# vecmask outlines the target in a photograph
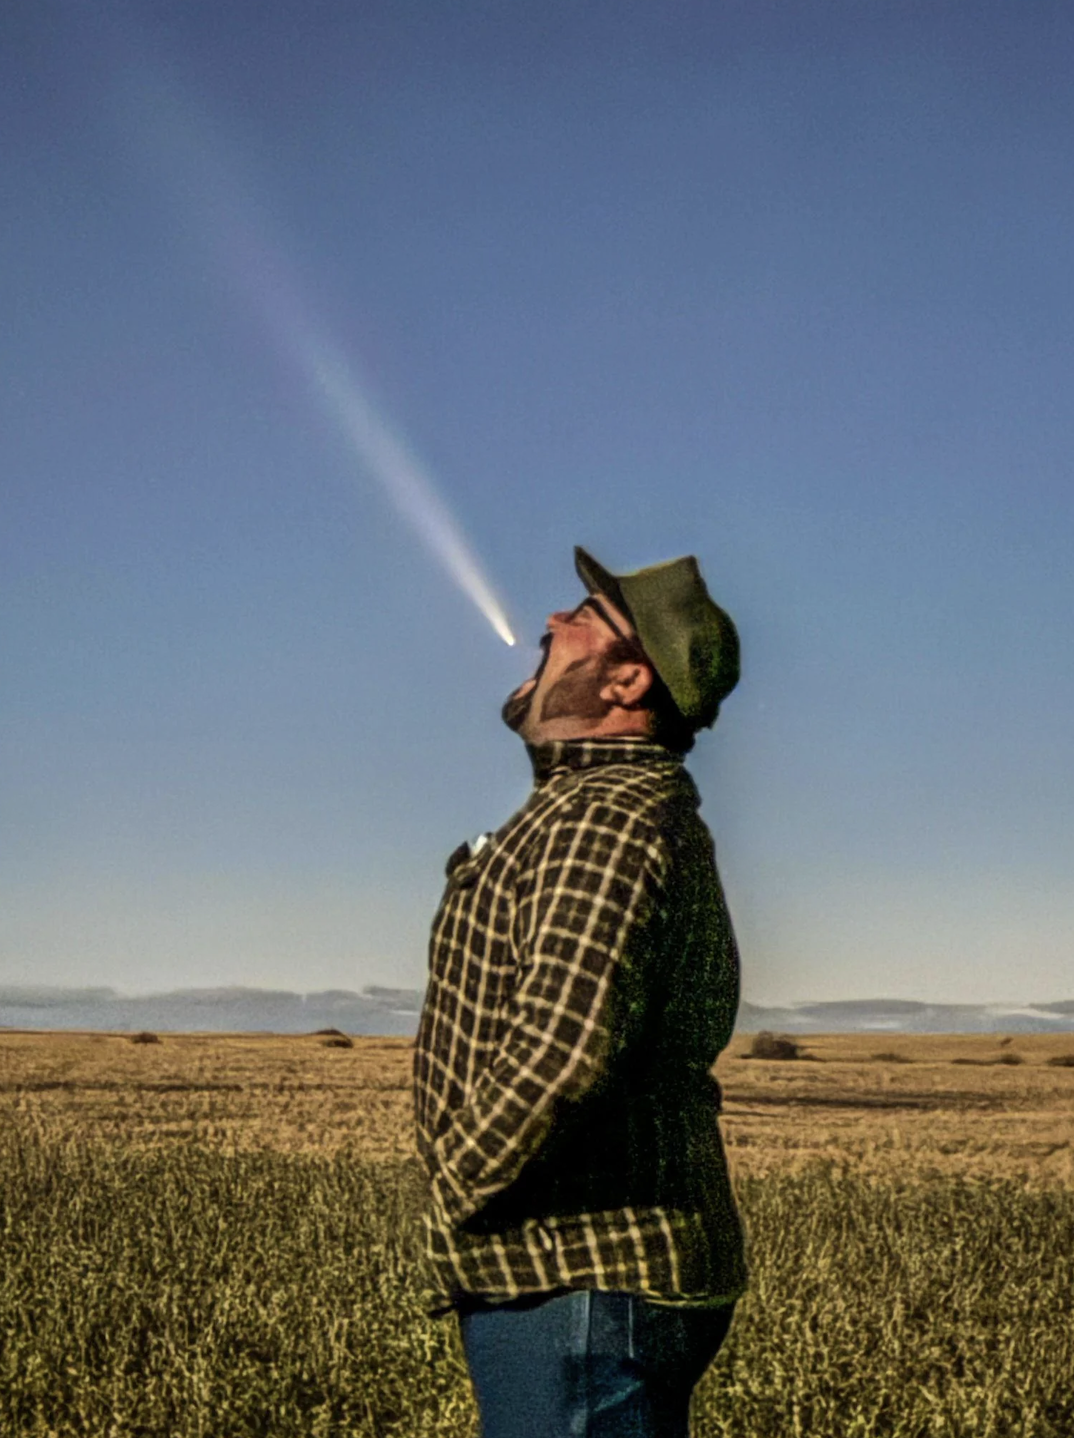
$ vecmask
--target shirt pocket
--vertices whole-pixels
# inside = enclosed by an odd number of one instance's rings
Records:
[[[449,862],[447,881],[444,893],[445,899],[454,893],[475,887],[486,870],[493,848],[493,844],[487,844],[476,854],[469,857],[461,857],[453,863]]]

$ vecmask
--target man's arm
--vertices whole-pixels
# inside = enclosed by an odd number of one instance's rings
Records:
[[[667,860],[655,829],[644,816],[598,799],[560,816],[550,826],[521,880],[515,937],[520,975],[507,1026],[495,1057],[446,1132],[434,1143],[434,1199],[453,1223],[463,1222],[514,1180],[548,1134],[557,1101],[579,1099],[603,1071],[615,1038],[609,1027],[611,996],[620,966],[630,962],[632,937],[644,926],[657,902]]]

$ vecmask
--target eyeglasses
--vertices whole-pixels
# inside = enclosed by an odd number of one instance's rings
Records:
[[[633,641],[636,637],[628,633],[621,627],[601,601],[594,596],[590,595],[579,604],[569,615],[572,620],[587,607],[591,609],[610,627],[617,637],[624,640]]]

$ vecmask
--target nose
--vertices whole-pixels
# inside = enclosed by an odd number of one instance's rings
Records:
[[[546,628],[553,631],[561,625],[569,621],[571,615],[571,611],[555,611],[548,616],[546,623]]]

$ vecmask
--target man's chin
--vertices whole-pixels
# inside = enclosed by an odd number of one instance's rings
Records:
[[[532,690],[522,694],[516,691],[511,694],[505,702],[501,711],[501,717],[506,726],[514,732],[518,733],[524,724],[531,707],[532,699]]]
[[[534,674],[509,695],[501,710],[502,721],[514,732],[520,733],[532,708],[532,702],[548,660],[550,649],[550,636],[546,635],[542,639],[540,645],[541,657]]]

